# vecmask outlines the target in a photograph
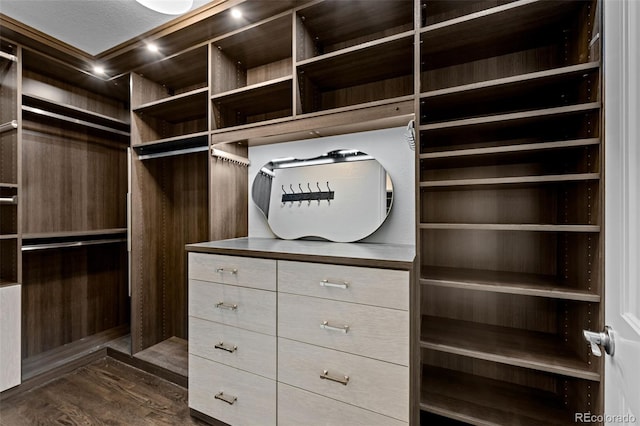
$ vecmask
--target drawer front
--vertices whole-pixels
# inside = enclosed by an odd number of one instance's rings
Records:
[[[397,426],[407,426],[407,423],[325,397],[278,382],[278,426]],[[371,390],[372,394],[378,390]]]
[[[311,296],[405,310],[409,310],[409,271],[403,271],[345,266],[286,261],[278,261],[278,291],[295,294]]]
[[[276,291],[276,260],[260,259],[232,256],[197,253],[189,253],[189,278],[198,280]]]
[[[307,344],[278,338],[278,381],[340,401],[370,410],[405,422],[409,422],[409,367],[402,366]]]
[[[276,382],[272,380],[204,359],[190,354],[189,359],[189,407],[214,418],[234,426],[276,425]]]
[[[409,366],[409,312],[405,311],[309,297],[279,293],[278,298],[278,336],[287,338],[402,365]]]
[[[189,315],[195,317],[238,327],[274,336],[276,331],[276,293],[274,292],[200,281],[196,280],[189,280]]]
[[[189,317],[189,353],[233,367],[270,378],[276,380],[276,341],[275,337],[193,317]]]

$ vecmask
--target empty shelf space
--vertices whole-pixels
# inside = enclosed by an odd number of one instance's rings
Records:
[[[528,153],[576,147],[581,147],[593,145],[597,145],[601,142],[599,138],[584,138],[571,140],[534,143],[525,143],[521,144],[467,149],[446,150],[423,153],[419,155],[419,159],[442,159],[447,158],[456,159],[461,157],[474,156],[479,156],[519,152]]]
[[[204,151],[208,150],[208,137],[209,133],[205,131],[181,136],[153,141],[138,145],[133,146],[140,160],[170,156],[190,153]]]
[[[22,111],[28,114],[32,114],[76,125],[91,130],[101,131],[128,137],[131,134],[127,131],[120,130],[112,127],[81,119],[75,118],[72,116],[55,112],[43,110],[39,108],[22,105]]]
[[[532,176],[521,176],[505,177],[487,178],[465,179],[427,181],[420,182],[420,188],[438,187],[467,186],[487,186],[496,185],[519,184],[548,183],[575,181],[600,180],[600,173],[582,173],[580,174],[552,175]]]
[[[474,223],[419,223],[419,229],[438,229],[461,230],[478,230],[501,231],[523,231],[546,232],[574,232],[593,233],[600,232],[600,226],[596,225],[591,225],[537,224],[496,224]]]
[[[443,368],[423,366],[422,376],[420,409],[468,423],[482,425],[565,425],[574,421],[574,410],[569,410],[564,404],[562,396],[551,392]]]
[[[245,102],[256,97],[264,97],[266,101],[270,101],[274,102],[274,100],[268,98],[272,93],[281,90],[281,86],[288,87],[290,90],[292,83],[292,75],[287,76],[250,85],[231,90],[213,95],[211,99],[215,102],[226,103]]]
[[[514,34],[520,34],[527,31],[554,23],[577,9],[575,2],[567,1],[550,2],[542,0],[520,0],[506,4],[425,26],[421,30],[421,39],[423,43],[423,51],[432,52],[456,49],[466,45],[492,44],[502,39],[514,38]],[[461,34],[474,35],[467,37],[460,37]]]
[[[442,267],[423,265],[421,273],[420,283],[425,285],[481,291],[543,297],[592,302],[600,302],[600,295],[594,292],[574,287],[554,276],[511,272]]]
[[[206,116],[207,110],[207,106],[208,88],[205,87],[147,103],[139,106],[132,110],[138,114],[146,114],[171,122],[178,122]]]
[[[328,53],[380,38],[382,34],[387,36],[413,29],[413,6],[411,1],[387,1],[381,0],[373,2],[360,0],[347,2],[335,1],[328,1],[316,2],[297,11],[299,20],[297,38],[299,60]]]
[[[71,119],[75,118],[84,122],[93,123],[97,125],[111,128],[125,132],[129,130],[129,123],[119,119],[67,104],[58,102],[35,95],[25,93],[23,96],[23,105],[33,108],[42,110],[46,112],[56,113],[67,117]]]
[[[596,364],[590,366],[564,344],[561,337],[553,334],[478,323],[423,315],[421,329],[421,347],[428,349],[517,366],[595,381],[600,381],[600,374],[595,370]]]

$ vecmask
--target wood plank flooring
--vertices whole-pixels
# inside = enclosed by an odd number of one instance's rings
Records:
[[[45,425],[203,425],[205,424],[189,416],[187,390],[174,384],[110,358],[106,357],[58,378],[42,386],[0,402],[0,426]]]

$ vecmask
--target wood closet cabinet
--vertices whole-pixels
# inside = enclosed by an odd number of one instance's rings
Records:
[[[418,163],[419,187],[418,231],[421,293],[422,411],[476,424],[573,424],[575,412],[603,412],[602,360],[593,356],[582,336],[582,329],[599,330],[603,325],[601,113],[600,4],[596,1],[422,1],[421,5],[420,52],[420,90],[416,114],[419,121]]]

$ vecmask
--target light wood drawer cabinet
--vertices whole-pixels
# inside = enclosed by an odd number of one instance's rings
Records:
[[[298,342],[279,337],[278,342],[278,381],[382,414],[407,422],[409,421],[409,408],[407,404],[409,396],[409,371],[407,367]]]
[[[276,261],[268,259],[260,259],[221,255],[196,253],[189,253],[189,278],[199,280],[261,289],[275,291],[276,289]]]
[[[235,426],[276,425],[276,382],[272,380],[231,367],[195,356],[189,355],[189,406],[194,409],[214,418]]]
[[[402,426],[406,426],[406,423],[364,409],[281,383],[278,383],[278,426]],[[380,391],[376,389],[371,389],[372,394]]]
[[[278,261],[278,291],[282,292],[384,307],[405,310],[409,310],[409,272],[396,270],[310,263],[306,262]]]
[[[275,336],[276,332],[276,296],[275,292],[189,279],[189,315],[195,317]]]
[[[278,293],[278,336],[287,338],[402,365],[409,366],[409,312],[405,311],[303,296]]]
[[[271,336],[189,316],[189,350],[191,354],[272,379],[276,380],[276,339]]]

